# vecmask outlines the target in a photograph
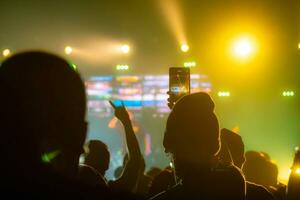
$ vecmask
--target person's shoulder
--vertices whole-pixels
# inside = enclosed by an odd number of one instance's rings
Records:
[[[150,200],[160,200],[177,199],[184,199],[184,194],[182,190],[183,190],[182,185],[180,184],[178,184],[173,187],[156,195],[155,196],[150,198]]]
[[[247,188],[246,195],[246,199],[249,200],[260,199],[271,200],[275,200],[275,199],[271,192],[268,191],[264,186],[260,185],[250,182],[247,181],[246,184],[246,190]]]
[[[239,168],[235,166],[230,163],[226,163],[220,162],[216,164],[215,167],[212,168],[212,170],[216,172],[222,176],[225,176],[233,180],[238,180],[244,182],[245,182],[243,174]]]

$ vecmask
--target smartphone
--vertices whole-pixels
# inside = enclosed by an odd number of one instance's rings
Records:
[[[113,103],[115,107],[122,107],[122,101],[120,100],[113,100],[112,103]]]
[[[179,100],[182,97],[188,94],[190,94],[190,70],[189,68],[181,67],[171,67],[169,70],[169,91],[171,99],[170,100],[171,102],[175,102]]]

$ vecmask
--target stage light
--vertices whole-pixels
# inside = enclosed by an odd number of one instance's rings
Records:
[[[189,50],[189,46],[186,44],[182,44],[181,47],[181,51],[184,52],[188,52]]]
[[[3,56],[6,57],[10,55],[11,54],[10,49],[4,49],[2,53]]]
[[[283,91],[282,94],[282,96],[287,97],[291,97],[295,95],[295,92],[293,91]]]
[[[69,55],[73,52],[73,48],[69,46],[66,46],[64,50],[65,52],[65,54]]]
[[[233,53],[236,57],[244,59],[247,58],[253,53],[254,49],[252,41],[248,38],[247,37],[243,37],[238,39],[233,43]]]
[[[219,93],[218,91],[218,96],[221,97],[229,97],[230,96],[230,92],[226,91],[220,91]]]
[[[296,168],[295,173],[298,175],[300,175],[300,168]]]
[[[130,52],[130,46],[126,44],[124,45],[122,45],[121,48],[122,53],[127,54]]]
[[[300,49],[300,43],[298,43],[298,49]]]
[[[121,71],[125,71],[129,69],[129,66],[127,65],[117,65],[116,68],[116,70]]]
[[[195,67],[196,67],[196,62],[194,61],[190,61],[188,62],[184,62],[184,67],[188,68]]]

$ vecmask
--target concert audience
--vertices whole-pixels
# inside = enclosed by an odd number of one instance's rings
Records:
[[[166,125],[163,143],[165,150],[170,156],[174,167],[168,167],[162,170],[154,167],[145,174],[145,163],[127,111],[123,103],[119,105],[109,102],[115,111],[115,115],[123,125],[124,129],[128,152],[121,167],[116,174],[116,180],[106,180],[105,173],[109,169],[110,153],[106,144],[98,140],[92,140],[87,143],[87,152],[82,151],[86,137],[88,124],[85,120],[86,110],[86,96],[83,82],[78,72],[72,68],[67,61],[55,55],[37,51],[15,54],[3,62],[0,68],[0,126],[1,142],[0,149],[5,163],[0,165],[1,175],[1,191],[3,195],[8,194],[12,199],[21,194],[23,198],[36,199],[143,199],[149,198],[154,200],[185,199],[264,200],[293,200],[300,199],[300,158],[299,150],[296,152],[287,188],[284,184],[278,182],[278,169],[276,164],[272,162],[269,155],[263,152],[249,151],[244,154],[244,144],[241,136],[227,129],[219,130],[219,121],[215,113],[215,105],[212,99],[207,93],[201,92],[187,95],[173,103],[171,94],[169,100],[170,112]],[[79,164],[79,155],[84,154],[84,164]]]

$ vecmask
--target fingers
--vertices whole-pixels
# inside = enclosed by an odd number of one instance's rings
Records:
[[[110,99],[109,101],[110,105],[115,109],[116,109],[116,107],[112,101]]]
[[[174,105],[174,103],[168,103],[168,104],[169,109],[173,110],[172,109]]]

